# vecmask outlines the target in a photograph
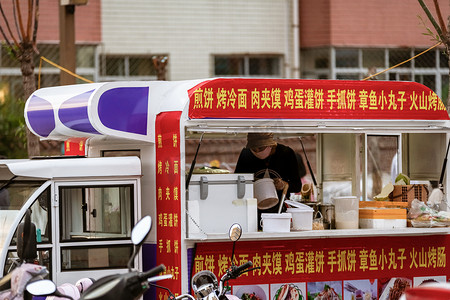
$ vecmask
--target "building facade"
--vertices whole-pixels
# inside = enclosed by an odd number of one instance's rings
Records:
[[[361,79],[406,61],[437,43],[436,39],[428,34],[428,29],[435,31],[425,14],[418,1],[401,0],[397,1],[382,0],[378,1],[334,0],[327,0],[309,1],[300,1],[300,16],[301,74],[302,78],[327,79]],[[393,80],[416,81],[429,87],[444,99],[448,96],[449,68],[448,58],[444,55],[442,45],[398,67],[375,77],[381,80]],[[450,13],[450,5],[447,0],[438,1],[444,19],[447,23]],[[433,1],[425,1],[429,9],[437,20]]]

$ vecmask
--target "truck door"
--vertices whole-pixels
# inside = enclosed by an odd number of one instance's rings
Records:
[[[54,215],[55,219],[56,262],[53,268],[57,284],[68,282],[73,283],[83,277],[99,278],[107,275],[126,271],[128,260],[132,252],[132,244],[130,240],[131,229],[139,217],[137,201],[137,180],[123,180],[119,181],[61,182],[55,183]]]
[[[37,251],[37,263],[46,266],[48,270],[52,270],[52,261],[54,258],[54,247],[52,243],[53,232],[50,220],[52,219],[51,205],[50,205],[52,181],[43,182],[15,181],[8,186],[8,193],[11,203],[7,209],[0,210],[1,213],[8,218],[2,219],[2,230],[9,235],[0,237],[10,245],[7,249],[6,257],[2,257],[0,264],[3,266],[2,274],[4,275],[12,271],[16,266],[15,262],[19,260],[17,253],[17,226],[19,222],[23,222],[23,217],[27,209],[32,209],[31,220],[36,225]],[[4,222],[9,219],[16,219],[16,217],[21,218],[16,220],[17,223],[12,222],[8,224]]]

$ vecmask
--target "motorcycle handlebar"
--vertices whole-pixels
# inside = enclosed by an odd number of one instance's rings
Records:
[[[142,280],[146,280],[149,278],[159,274],[160,273],[165,271],[166,269],[164,265],[165,264],[161,264],[147,271],[140,274],[139,278]]]
[[[247,262],[240,266],[235,266],[233,265],[226,273],[222,278],[221,281],[222,282],[228,281],[230,279],[235,279],[241,275],[245,270],[249,268],[253,265],[251,261],[247,261]]]
[[[251,261],[249,261],[247,262],[242,265],[237,267],[233,273],[237,274],[235,275],[240,275],[241,272],[249,268],[253,265]]]

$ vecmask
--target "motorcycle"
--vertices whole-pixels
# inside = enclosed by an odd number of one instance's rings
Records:
[[[162,264],[155,267],[145,272],[133,271],[132,266],[134,260],[151,229],[152,225],[152,220],[150,216],[144,216],[134,227],[131,234],[131,239],[134,245],[135,245],[133,253],[128,263],[128,273],[111,275],[101,278],[93,283],[83,294],[80,299],[85,300],[119,299],[124,300],[133,299],[137,299],[143,295],[149,288],[149,284],[148,280],[158,274],[165,271],[165,266]]]
[[[163,286],[158,285],[152,282],[150,282],[150,286],[157,287],[155,288],[160,288],[165,290],[169,293],[169,297],[168,295],[167,300],[178,300],[187,298],[190,300],[196,300],[192,295],[188,294],[184,294],[177,296],[174,295],[171,291],[171,290]],[[170,276],[170,277],[166,277],[168,278],[172,277],[171,275],[167,275]]]
[[[247,272],[261,268],[257,267],[251,268],[253,264],[250,260],[240,266],[236,266],[234,263],[235,244],[240,238],[242,234],[242,228],[240,224],[236,223],[230,227],[229,234],[230,241],[233,241],[233,248],[232,253],[231,266],[226,270],[225,274],[221,277],[220,282],[217,281],[217,278],[214,273],[208,270],[204,270],[197,273],[192,277],[191,284],[195,295],[198,300],[227,300],[236,299],[238,298],[226,292],[230,290],[229,280],[238,278],[238,277]]]
[[[150,282],[170,278],[171,275],[154,276],[165,271],[165,266],[161,264],[145,272],[141,272],[132,270],[132,265],[135,258],[139,252],[143,242],[150,232],[152,225],[152,220],[150,216],[146,216],[139,221],[134,227],[131,233],[131,239],[134,245],[134,250],[132,255],[128,262],[128,273],[120,274],[116,274],[104,277],[92,283],[81,295],[79,299],[86,300],[119,299],[124,300],[139,299],[149,288]],[[36,296],[54,295],[60,297],[64,297],[69,299],[73,299],[72,297],[59,293],[54,283],[49,280],[41,280],[28,285],[27,291]]]
[[[45,266],[34,264],[37,257],[36,226],[31,221],[31,210],[27,210],[25,217],[23,222],[19,224],[17,231],[17,249],[18,261],[14,262],[15,268],[2,278],[0,280],[0,300],[5,299],[14,299],[16,300],[31,299],[32,296],[26,292],[26,286],[32,281],[41,279],[48,275],[49,273]]]

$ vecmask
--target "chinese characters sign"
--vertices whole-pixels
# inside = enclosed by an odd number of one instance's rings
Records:
[[[181,226],[180,179],[180,133],[179,126],[181,112],[166,112],[158,115],[156,119],[156,141],[155,145],[156,149],[156,213],[157,243],[156,247],[157,259],[157,264],[163,263],[166,267],[166,273],[174,275],[172,280],[166,282],[166,286],[172,290],[177,291],[181,290]]]
[[[314,239],[306,239],[275,241],[240,241],[236,243],[235,264],[240,265],[249,260],[256,266],[261,267],[242,276],[232,284],[247,284],[312,281],[365,279],[401,276],[415,276],[436,274],[448,276],[448,252],[450,245],[450,237],[446,235],[407,237],[369,237]],[[215,273],[218,278],[224,275],[231,262],[232,242],[228,243],[197,243],[196,256],[194,262],[194,273],[204,270],[209,270]]]
[[[87,138],[70,138],[64,142],[64,155],[67,156],[85,156],[85,145]]]
[[[245,118],[288,119],[378,119],[445,120],[449,119],[445,106],[435,93],[423,85],[413,82],[377,81],[314,80],[274,79],[214,79],[200,84],[188,91],[189,97],[189,117],[193,119],[204,118]]]

